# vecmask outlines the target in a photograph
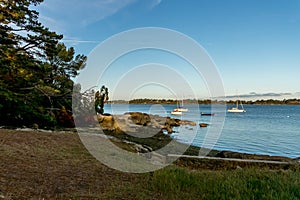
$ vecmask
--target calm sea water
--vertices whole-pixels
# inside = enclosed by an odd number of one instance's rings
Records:
[[[300,106],[288,105],[244,105],[247,113],[226,113],[225,120],[220,133],[213,133],[215,126],[222,127],[219,125],[214,124],[213,118],[218,116],[218,112],[215,117],[205,116],[201,116],[199,112],[210,112],[212,108],[208,105],[185,105],[190,111],[178,117],[170,115],[170,112],[177,106],[173,105],[162,105],[132,104],[128,105],[122,104],[105,105],[105,112],[116,114],[122,114],[129,111],[135,111],[161,115],[190,120],[200,123],[210,123],[209,127],[205,128],[186,126],[175,128],[175,132],[170,136],[179,141],[185,143],[190,143],[196,146],[206,146],[207,139],[212,133],[215,140],[209,144],[214,144],[213,148],[220,150],[228,150],[246,153],[265,154],[270,155],[285,156],[293,158],[300,157]],[[210,128],[212,132],[209,132]]]

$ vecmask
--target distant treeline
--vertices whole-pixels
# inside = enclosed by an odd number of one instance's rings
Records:
[[[123,100],[116,100],[110,101],[107,103],[120,104],[174,104],[181,103],[181,101],[179,101],[171,99],[149,99],[143,98],[145,99],[135,99],[127,101]],[[202,100],[190,99],[186,99],[185,101],[184,99],[184,104],[196,104],[200,102],[201,100],[201,104],[210,104],[213,102],[210,100]]]
[[[143,99],[135,99],[127,101],[123,100],[119,100],[109,101],[109,103],[118,104],[169,104],[174,104],[181,103],[181,101],[179,101],[172,99],[149,99],[145,98]],[[278,100],[272,99],[266,99],[268,100],[263,100],[247,101],[243,100],[241,101],[243,104],[268,105],[300,105],[300,99],[290,99]],[[223,103],[230,104],[234,104],[237,102],[234,100],[226,100],[228,101],[220,100],[212,100],[208,99],[202,100],[190,99],[187,99],[183,100],[184,104],[225,104]]]
[[[248,101],[242,101],[243,104],[250,104],[267,105],[300,105],[300,99],[285,99],[281,100],[267,99],[268,100],[264,100]],[[235,103],[235,101],[229,101],[226,103],[230,104],[231,103]]]

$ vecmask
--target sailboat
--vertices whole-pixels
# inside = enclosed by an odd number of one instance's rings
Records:
[[[173,115],[182,115],[182,111],[181,111],[176,108],[170,113]]]
[[[177,104],[177,108],[174,108],[178,111],[183,112],[188,112],[188,109],[184,107],[183,106],[183,98],[182,101],[181,105],[178,106],[178,101]]]
[[[230,109],[228,109],[228,112],[233,113],[241,113],[246,112],[246,111],[243,106],[242,103],[243,102],[240,102],[241,108],[240,110],[239,106],[239,102],[237,99],[236,103],[236,107],[234,107]]]
[[[181,106],[178,106],[178,101],[177,104],[177,108],[174,108],[172,112],[170,113],[173,115],[182,115],[182,112],[188,112],[188,109],[183,107],[183,99],[182,102]]]

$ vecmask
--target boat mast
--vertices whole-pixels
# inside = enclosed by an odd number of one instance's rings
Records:
[[[241,107],[244,111],[244,108],[241,100]]]

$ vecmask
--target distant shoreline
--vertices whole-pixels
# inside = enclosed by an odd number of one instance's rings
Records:
[[[135,99],[127,101],[125,100],[116,100],[108,101],[108,104],[177,104],[178,102],[177,100],[169,99],[149,99],[146,98],[142,99]],[[242,103],[248,105],[300,105],[300,99],[288,99],[280,100],[272,99],[268,99],[266,100],[241,100]],[[184,104],[208,104],[206,105],[213,104],[234,104],[237,102],[233,100],[213,100],[207,99],[203,100],[189,99],[185,99],[183,100]]]

